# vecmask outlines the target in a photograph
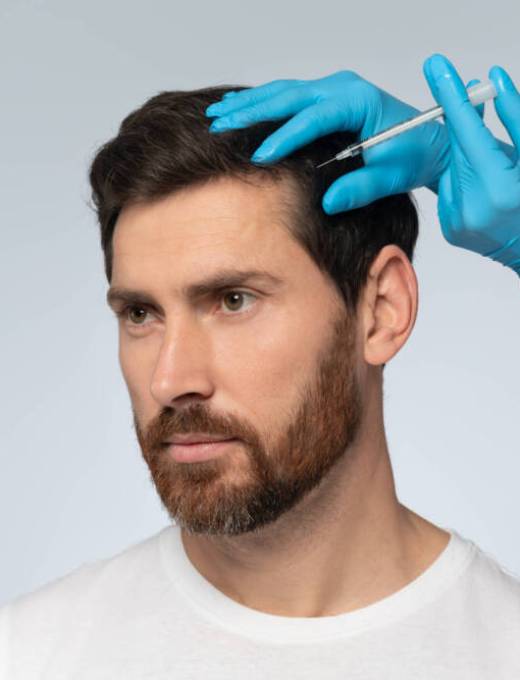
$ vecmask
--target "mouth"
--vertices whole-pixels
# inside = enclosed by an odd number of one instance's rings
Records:
[[[231,440],[231,437],[223,437],[207,435],[198,433],[195,433],[190,435],[177,435],[170,440],[163,442],[167,445],[187,445],[208,443],[212,443]]]
[[[197,462],[212,459],[224,454],[239,441],[235,438],[229,438],[231,439],[196,442],[182,443],[167,443],[167,452],[175,461],[180,463]]]

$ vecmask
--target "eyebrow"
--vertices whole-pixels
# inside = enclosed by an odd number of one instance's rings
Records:
[[[256,280],[278,286],[284,283],[282,279],[265,270],[257,269],[244,270],[232,269],[224,269],[206,278],[182,288],[181,293],[190,300],[194,300],[216,292],[225,288],[239,286]],[[113,308],[116,302],[147,304],[153,306],[161,307],[153,296],[145,291],[130,289],[118,286],[112,286],[107,290],[106,300],[109,307]]]

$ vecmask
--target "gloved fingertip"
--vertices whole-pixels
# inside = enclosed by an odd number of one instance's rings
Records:
[[[444,56],[440,54],[435,54],[430,57],[429,64],[430,74],[435,78],[449,77],[451,74],[448,60]]]
[[[220,118],[213,121],[209,127],[209,132],[220,132],[228,129],[233,124],[230,124],[229,119]]]
[[[329,215],[333,213],[332,212],[330,202],[323,200],[322,201],[322,207],[324,212]]]
[[[426,58],[424,64],[426,65],[430,63],[432,59],[436,58],[437,57],[442,57],[444,56],[440,53],[434,52]]]
[[[495,85],[497,92],[503,91],[517,93],[517,89],[509,75],[502,66],[494,65],[489,71],[489,77]]]
[[[254,154],[250,159],[253,163],[261,165],[269,164],[272,160],[265,158],[261,157]]]
[[[326,214],[331,215],[335,214],[337,211],[334,204],[333,200],[330,199],[325,197],[322,201],[322,205],[323,209]]]
[[[431,76],[434,72],[435,68],[441,68],[445,70],[447,65],[451,62],[441,53],[434,53],[425,60],[423,67],[423,71],[428,72]]]
[[[272,146],[261,144],[255,151],[251,157],[251,160],[255,162],[265,163],[272,162],[278,160],[276,156],[276,150]]]
[[[340,201],[338,196],[329,195],[326,193],[322,201],[322,205],[325,212],[329,215],[331,215],[351,209],[350,203],[343,193]]]

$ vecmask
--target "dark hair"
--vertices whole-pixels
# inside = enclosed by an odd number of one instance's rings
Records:
[[[240,91],[244,86],[220,86],[187,91],[164,91],[152,97],[122,121],[117,135],[98,150],[92,162],[89,174],[93,199],[101,230],[101,243],[105,259],[105,273],[110,284],[112,276],[112,237],[119,213],[125,205],[162,198],[182,188],[223,176],[230,176],[249,181],[265,176],[274,180],[288,178],[297,191],[290,228],[295,237],[324,273],[328,274],[338,289],[349,312],[354,312],[371,263],[381,248],[388,244],[397,244],[412,262],[418,232],[418,219],[415,204],[408,194],[389,195],[362,208],[327,216],[321,205],[323,194],[333,181],[346,172],[363,166],[362,156],[326,165],[316,171],[315,165],[330,158],[355,140],[352,132],[339,132],[327,135],[303,147],[276,163],[260,166],[250,161],[251,155],[264,139],[285,121],[257,123],[246,128],[219,133],[209,133],[210,118],[205,116],[205,109],[231,90]]]

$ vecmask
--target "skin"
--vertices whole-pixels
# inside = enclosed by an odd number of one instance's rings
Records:
[[[179,525],[186,554],[196,569],[221,592],[243,605],[274,615],[305,617],[336,615],[369,605],[403,588],[431,565],[448,544],[449,534],[403,506],[397,499],[383,422],[381,366],[398,352],[414,328],[419,293],[414,270],[405,253],[395,245],[385,246],[375,258],[355,314],[348,314],[334,285],[289,233],[281,199],[291,196],[286,180],[276,184],[264,178],[250,185],[235,178],[221,178],[177,192],[156,202],[127,205],[120,214],[115,230],[112,285],[144,290],[155,298],[155,307],[139,305],[119,320],[119,360],[132,403],[136,435],[156,489],[169,516]],[[281,279],[281,284],[247,283],[215,296],[193,300],[182,296],[181,288],[222,267],[264,268]],[[196,463],[179,463],[169,455],[164,442],[176,433],[204,432],[238,438],[217,458]]]

